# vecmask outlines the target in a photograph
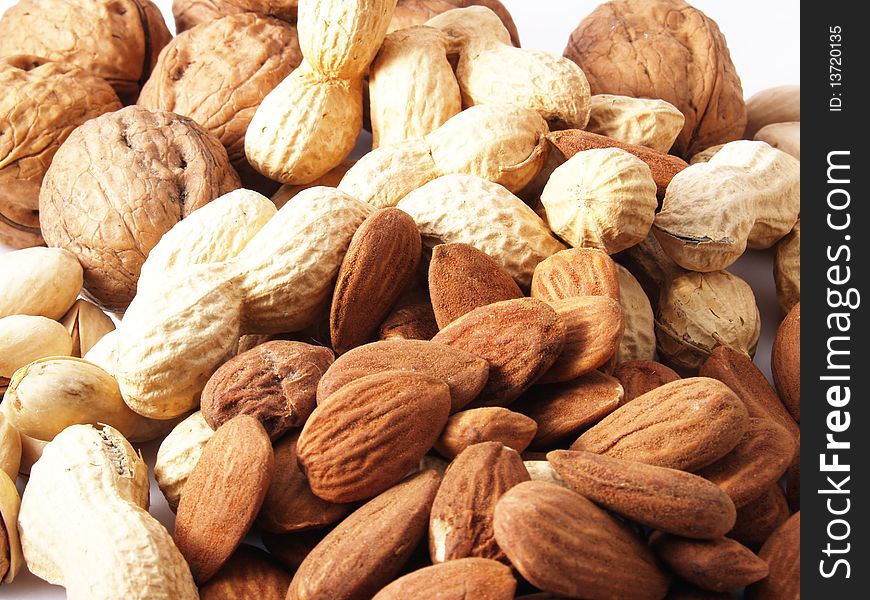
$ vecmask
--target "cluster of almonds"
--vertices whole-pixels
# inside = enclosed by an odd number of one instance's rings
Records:
[[[0,271],[20,274],[0,300],[0,580],[11,581],[22,565],[76,599],[279,599],[659,599],[726,598],[741,587],[756,600],[799,598],[800,270],[799,88],[769,89],[746,101],[717,24],[681,0],[610,0],[581,21],[562,56],[521,48],[511,16],[497,0],[176,0],[174,40],[149,0],[21,0],[0,23],[0,180],[0,242],[27,248],[0,256]],[[783,313],[772,354],[773,387],[752,360],[761,326],[753,290],[726,269],[749,249],[775,248],[775,283]],[[148,468],[131,444],[162,438],[153,475],[177,518],[172,536],[149,512]],[[354,163],[348,157],[363,126],[372,131],[373,149]],[[242,541],[258,530],[268,553]],[[14,482],[19,472],[29,477],[20,499]]]

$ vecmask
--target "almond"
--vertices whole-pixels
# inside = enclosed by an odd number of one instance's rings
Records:
[[[261,531],[261,538],[265,547],[275,559],[292,572],[296,571],[310,552],[316,547],[332,529],[328,527],[323,529],[307,530],[284,534],[275,534],[265,531]]]
[[[668,367],[658,362],[647,360],[631,360],[622,363],[614,370],[613,376],[617,378],[622,385],[624,393],[620,406],[625,404],[644,394],[665,384],[680,379],[680,375]]]
[[[769,420],[750,418],[749,423],[742,437],[735,447],[725,457],[696,472],[701,476],[715,483],[727,493],[738,508],[761,495],[767,486],[777,481],[786,471],[794,456],[796,449],[796,442],[784,428]]]
[[[353,236],[338,273],[330,313],[330,329],[333,348],[340,354],[367,342],[383,320],[413,277],[421,256],[421,238],[416,223],[407,213],[395,208],[384,208],[374,212],[362,223]]]
[[[714,592],[707,590],[703,590],[683,583],[675,585],[671,588],[665,600],[733,600],[734,596],[727,592]]]
[[[505,492],[517,484],[530,479],[519,453],[496,442],[486,442],[470,446],[457,456],[445,473],[432,508],[429,526],[429,545],[432,562],[437,563],[473,556],[507,562],[505,556],[496,543],[492,529],[492,515],[496,503]]]
[[[759,548],[777,528],[789,518],[791,514],[786,498],[780,485],[778,483],[769,485],[759,497],[737,509],[737,517],[735,525],[727,535],[745,545],[752,548]]]
[[[693,471],[711,464],[731,451],[741,438],[748,425],[748,416],[745,406],[729,388],[717,380],[697,377],[683,379],[666,384],[643,395],[613,412],[578,438],[571,446],[571,450],[584,450],[619,458],[688,471]]]
[[[534,420],[524,415],[502,407],[484,407],[457,412],[450,417],[439,439],[435,445],[435,449],[444,456],[451,459],[473,444],[489,441],[498,442],[521,453],[527,448],[535,435],[538,426]]]
[[[442,600],[513,600],[516,586],[516,582],[509,567],[489,559],[472,557],[454,560],[415,571],[396,580],[374,596],[373,600],[401,600],[431,598]]]
[[[775,384],[783,402],[796,422],[800,423],[800,303],[798,302],[790,311],[778,328],[771,355],[771,367]]]
[[[735,522],[736,510],[728,495],[716,485],[698,476],[681,471],[597,455],[592,453],[558,450],[548,453],[547,458],[557,473],[571,488],[598,505],[643,525],[665,532],[690,538],[710,539],[722,536],[732,528]]]
[[[360,378],[342,387],[316,408],[302,430],[297,444],[298,460],[307,477],[313,493],[330,502],[351,502],[375,496],[396,483],[415,468],[437,439],[446,423],[450,409],[450,390],[445,382],[427,375],[397,371],[387,371]]]
[[[439,331],[431,304],[426,301],[397,306],[381,324],[378,333],[378,340],[406,339],[430,340]]]
[[[485,253],[467,244],[458,243],[436,245],[433,249],[428,275],[429,292],[438,327],[442,328],[458,318],[476,308],[501,301],[524,297],[523,293],[509,274],[493,259]]]
[[[565,343],[561,353],[553,365],[540,379],[539,383],[555,383],[569,381],[604,366],[615,356],[622,338],[624,322],[620,303],[604,296],[583,296],[549,302],[566,327]]]
[[[451,397],[451,413],[459,410],[473,400],[485,386],[489,370],[489,366],[485,359],[468,352],[441,344],[419,340],[403,340],[395,339],[367,344],[356,348],[338,358],[321,379],[317,391],[317,401],[321,403],[344,385],[364,376],[390,370],[404,371],[428,375],[443,381],[449,386]]]
[[[653,550],[675,573],[685,580],[703,589],[720,592],[741,588],[767,576],[768,568],[766,562],[738,542],[724,537],[712,540],[691,540],[657,532],[650,539],[650,545]]]
[[[297,447],[299,432],[293,432],[285,436],[274,445],[275,465],[275,472],[256,521],[263,530],[275,533],[285,533],[323,527],[339,521],[351,511],[351,505],[328,502],[313,494],[307,480],[297,461]]]
[[[787,471],[787,477],[786,486],[787,498],[789,506],[793,511],[800,511],[800,440],[798,439],[797,451],[793,460]]]
[[[532,298],[522,298],[495,303],[478,308],[464,315],[440,331],[432,340],[477,355],[487,360],[490,366],[489,377],[486,385],[472,406],[506,406],[515,400],[550,368],[560,354],[565,342],[565,327],[555,310],[543,302]]]
[[[187,480],[177,511],[174,536],[176,544],[189,565],[196,582],[201,585],[210,579],[232,555],[254,522],[272,478],[274,467],[272,446],[267,433],[258,420],[248,415],[239,415],[221,426],[207,442],[200,458]]]
[[[272,440],[277,439],[292,428],[302,426],[316,406],[316,389],[321,376],[334,361],[334,355],[328,348],[296,342],[279,340],[266,342],[236,356],[225,363],[212,375],[201,394],[201,410],[206,421],[214,430],[238,414],[249,414],[261,422]]]
[[[620,299],[618,273],[613,259],[603,250],[590,248],[571,248],[557,252],[537,265],[533,275],[531,287],[531,296],[549,302],[581,296],[606,296],[618,302]]]
[[[242,544],[210,581],[199,589],[200,600],[247,600],[253,598],[260,600],[283,600],[292,578],[269,554],[253,546]]]
[[[531,417],[538,425],[532,445],[536,448],[551,448],[569,436],[575,436],[582,430],[597,422],[617,408],[623,395],[622,385],[614,378],[598,371],[593,371],[569,382],[545,385],[535,385],[514,405],[514,409]]]
[[[617,598],[624,600],[660,599],[665,596],[669,583],[650,550],[629,528],[577,493],[546,482],[532,481],[519,484],[504,494],[495,509],[494,526],[496,540],[520,574],[533,585],[544,591],[573,598],[584,598],[590,600],[606,600]]]
[[[425,534],[429,513],[441,479],[437,472],[429,470],[421,473],[387,490],[352,513],[320,542],[307,556],[297,570],[286,596],[286,600],[362,600],[370,598],[395,577]]]
[[[768,539],[759,552],[759,557],[769,564],[769,576],[746,589],[746,600],[798,600],[800,596],[800,512],[797,512],[777,529]]]

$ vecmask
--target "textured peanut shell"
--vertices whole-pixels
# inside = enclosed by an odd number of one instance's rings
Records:
[[[36,55],[53,61],[73,63],[90,73],[107,81],[125,104],[133,103],[157,60],[158,54],[172,37],[157,6],[149,0],[125,0],[109,3],[99,0],[73,0],[69,2],[33,0],[25,0],[8,9],[0,21],[0,56],[23,54]]]
[[[3,279],[2,291],[0,291],[0,318],[12,315],[27,315],[42,316],[56,320],[61,318],[72,305],[81,290],[83,277],[82,268],[74,254],[64,249],[35,247],[11,252],[0,255],[0,275]]]
[[[656,215],[653,230],[664,251],[683,268],[706,272],[725,269],[742,255],[746,249],[767,249],[792,230],[800,214],[800,161],[764,143],[741,140],[727,144],[706,163],[697,163],[676,174],[668,186],[661,211]]]
[[[527,205],[500,185],[469,175],[447,175],[434,180],[407,195],[397,206],[412,216],[420,229],[424,247],[430,248],[441,243],[466,243],[486,253],[511,275],[521,287],[528,288],[535,268],[543,259],[565,248],[551,234],[542,220]]]
[[[72,352],[73,343],[65,328],[60,323],[44,317],[27,315],[11,315],[0,319],[0,377],[10,379],[16,370],[37,359],[50,356],[69,356]]]
[[[515,47],[520,47],[520,41],[516,26],[511,15],[503,4],[498,0],[398,0],[389,28],[388,33],[401,29],[423,24],[429,19],[448,10],[476,5],[484,6],[496,13],[501,20],[504,27],[509,33],[511,42]]]
[[[744,139],[752,139],[758,131],[769,124],[800,121],[800,85],[783,85],[762,90],[756,93],[746,101],[747,113],[747,121],[745,131],[743,135]]]
[[[398,579],[383,589],[374,596],[373,600],[400,600],[408,598],[424,598],[435,592],[444,600],[462,600],[466,598],[474,598],[480,600],[513,600],[517,583],[508,567],[490,559],[472,557],[453,560],[417,570]]]
[[[658,98],[671,103],[685,115],[685,124],[673,148],[676,154],[688,157],[709,146],[737,139],[742,136],[747,116],[740,80],[730,56],[724,37],[714,21],[682,0],[614,0],[602,4],[584,19],[570,36],[564,54],[582,68],[588,78],[593,94],[616,94],[639,98]]]
[[[82,357],[87,354],[94,345],[107,334],[115,330],[115,324],[109,316],[93,303],[80,297],[73,305],[67,313],[62,317],[61,321],[72,341],[72,345],[70,355],[78,357]]]
[[[617,265],[620,299],[624,325],[623,335],[616,356],[616,365],[633,360],[652,360],[655,354],[656,346],[654,323],[654,315],[649,298],[636,278],[624,267]]]
[[[148,513],[148,481],[147,466],[126,440],[114,429],[106,427],[99,431],[88,425],[75,425],[66,429],[45,447],[42,457],[33,467],[22,500],[18,523],[25,560],[30,571],[50,583],[65,586],[68,599],[87,600],[119,598],[163,600],[195,600],[198,595],[190,570],[166,529]],[[97,551],[101,560],[86,560]],[[70,514],[81,515],[75,519],[68,518]]]
[[[10,424],[8,419],[5,415],[6,409],[0,409],[0,471],[4,472],[12,478],[17,478],[21,463],[22,451],[22,445],[20,433]]]
[[[182,421],[170,432],[159,446],[154,468],[154,477],[170,508],[175,511],[179,501],[185,484],[191,472],[198,461],[206,442],[213,436],[214,431],[205,420],[200,411],[196,411]]]
[[[771,146],[781,150],[792,156],[800,161],[800,121],[795,122],[773,123],[765,126],[756,133],[752,140],[766,142]]]
[[[17,476],[17,471],[10,476],[0,468],[0,583],[12,583],[24,562],[18,530],[18,519],[21,501],[14,481]]]
[[[776,286],[777,296],[782,312],[786,315],[800,300],[800,256],[801,234],[800,220],[799,218],[792,231],[777,243],[774,260],[774,278]]]
[[[651,538],[651,546],[656,554],[681,578],[706,590],[721,592],[742,588],[767,576],[769,567],[766,562],[747,548],[736,541],[726,538],[706,540],[692,540],[682,539],[676,536],[656,533]]]
[[[625,143],[641,145],[662,152],[668,152],[682,129],[685,118],[677,108],[668,102],[654,98],[637,98],[607,94],[601,94],[590,97],[590,120],[585,129],[590,132],[616,139]]]
[[[521,453],[528,447],[535,435],[537,425],[534,420],[522,414],[500,407],[484,407],[458,412],[449,418],[440,438],[435,445],[435,450],[451,460],[468,447],[474,444],[490,441],[498,442]]]

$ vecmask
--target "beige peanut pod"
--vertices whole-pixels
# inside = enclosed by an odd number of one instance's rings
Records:
[[[73,305],[60,321],[70,337],[72,345],[71,354],[76,357],[82,357],[101,339],[109,333],[115,330],[115,325],[111,318],[100,308],[88,300],[80,298]]]
[[[14,480],[17,476],[20,467],[22,455],[22,442],[20,434],[9,422],[5,415],[6,408],[0,409],[0,471],[5,472]]]
[[[762,141],[767,143],[773,147],[781,150],[800,160],[800,121],[791,121],[793,122],[773,123],[765,126],[756,133],[753,139],[757,141]]]
[[[624,267],[617,264],[620,300],[624,321],[624,331],[616,357],[617,364],[632,360],[653,360],[656,349],[656,342],[654,320],[654,315],[650,301],[637,279]]]
[[[0,255],[0,276],[6,279],[0,287],[0,318],[10,315],[21,314],[41,316],[56,320],[61,318],[71,306],[81,290],[83,282],[83,270],[75,255],[67,250],[58,248],[33,247]]]
[[[795,121],[800,121],[800,85],[783,85],[759,91],[746,101],[747,115],[747,123],[744,135],[745,139],[753,139],[756,133],[765,126],[774,123],[779,123]]]
[[[11,315],[0,319],[0,377],[9,379],[16,370],[37,359],[52,356],[69,356],[72,352],[73,342],[63,325],[46,317],[26,315]]]
[[[428,27],[413,27],[388,34],[371,67],[369,82],[373,148],[388,144],[394,144],[410,138],[422,137],[434,130],[462,110],[459,86],[447,57],[447,38],[441,31]]]
[[[163,441],[158,450],[154,468],[154,477],[170,508],[175,511],[181,496],[183,488],[191,472],[198,461],[204,447],[214,432],[203,417],[201,412],[197,411],[176,425]]]
[[[801,228],[799,219],[791,233],[786,236],[777,244],[774,261],[774,277],[778,300],[783,314],[788,314],[792,307],[800,301],[800,262]]]
[[[431,248],[438,244],[466,243],[487,254],[509,273],[520,286],[528,289],[535,267],[546,258],[566,247],[553,237],[546,225],[528,206],[502,186],[477,177],[466,175],[447,175],[434,180],[406,196],[397,207],[413,217],[419,228],[424,246]]]
[[[625,143],[640,145],[662,152],[668,152],[676,140],[683,127],[685,118],[682,112],[670,103],[660,99],[650,98],[636,98],[625,96],[607,94],[591,95],[589,121],[584,130],[610,137]]]
[[[6,543],[0,545],[0,584],[12,582],[24,563],[18,529],[18,519],[21,502],[14,480],[17,476],[17,472],[10,477],[6,472],[0,470],[0,540]]]
[[[340,163],[352,150],[362,126],[362,79],[329,79],[313,70],[304,60],[301,65],[279,84],[263,99],[252,119],[245,136],[245,152],[248,160],[255,169],[270,179],[291,184],[305,184],[323,175]]]
[[[240,286],[244,304],[243,329],[245,333],[272,333],[298,331],[313,324],[330,299],[333,284],[353,234],[374,208],[334,188],[316,187],[302,192],[280,210],[251,240],[236,258],[241,274]]]
[[[121,434],[109,426],[99,430],[87,425],[75,425],[66,429],[45,447],[42,457],[33,467],[21,504],[18,523],[24,557],[31,572],[50,583],[64,586],[69,600],[196,600],[199,596],[189,569],[166,529],[147,511],[149,492],[147,466]]]

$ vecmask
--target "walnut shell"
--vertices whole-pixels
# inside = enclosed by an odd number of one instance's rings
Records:
[[[444,12],[457,8],[465,8],[471,6],[485,6],[496,14],[510,34],[511,43],[516,47],[520,47],[519,34],[511,15],[505,6],[498,0],[399,0],[394,11],[387,33],[406,28],[424,24],[429,19]]]
[[[276,19],[245,13],[225,17],[198,26],[177,36],[162,51],[150,78],[143,88],[137,103],[148,110],[165,110],[189,117],[218,138],[227,150],[231,162],[240,175],[244,186],[268,194],[275,191],[279,185],[260,176],[247,162],[244,149],[245,131],[262,99],[301,63],[302,59],[295,27]]]
[[[0,20],[0,56],[29,54],[60,62],[70,62],[107,81],[126,105],[134,102],[156,61],[161,50],[172,37],[157,6],[149,0],[22,0],[7,10]]]
[[[176,34],[178,35],[198,25],[211,22],[227,16],[245,13],[251,13],[261,16],[278,18],[290,23],[296,23],[298,0],[174,0],[172,4],[172,11],[176,27]]]
[[[564,55],[580,65],[587,77],[594,94],[614,94],[642,98],[659,98],[676,106],[685,115],[685,123],[672,151],[687,158],[709,146],[741,138],[746,124],[747,113],[740,81],[730,56],[724,37],[714,21],[682,0],[613,0],[599,6],[579,24],[569,39]]]
[[[38,233],[38,206],[40,185],[56,151],[74,129],[84,122],[101,114],[121,109],[121,104],[112,88],[102,78],[92,75],[72,64],[50,62],[37,57],[22,55],[0,59],[0,88],[4,91],[0,98],[0,221],[19,233],[14,236],[11,232],[7,235],[0,228],[0,241],[14,246],[43,244]],[[5,223],[4,214],[12,223]],[[35,226],[36,231],[25,229]]]
[[[43,234],[49,245],[67,248],[77,256],[85,271],[85,288],[100,304],[113,311],[124,310],[135,294],[139,273],[146,256],[164,234],[177,222],[216,197],[239,187],[239,180],[221,143],[190,119],[165,111],[149,111],[136,105],[91,120],[75,130],[58,151],[46,174],[40,194],[40,214]]]

